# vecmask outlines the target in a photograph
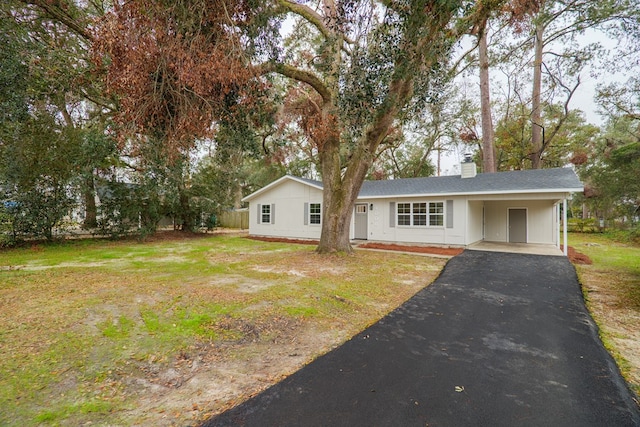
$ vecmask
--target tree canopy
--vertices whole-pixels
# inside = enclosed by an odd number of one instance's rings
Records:
[[[321,252],[350,251],[348,230],[355,200],[364,179],[408,177],[439,172],[432,156],[459,143],[487,162],[494,153],[493,167],[485,163],[486,171],[579,164],[579,170],[623,169],[624,162],[611,162],[614,150],[603,150],[601,130],[588,123],[571,102],[587,68],[605,53],[599,44],[581,44],[578,36],[593,28],[619,40],[638,40],[638,0],[612,0],[607,2],[506,0],[378,0],[320,1],[196,0],[75,1],[11,0],[2,4],[0,68],[0,156],[0,183],[4,203],[15,207],[18,195],[60,186],[67,198],[59,198],[58,218],[66,217],[73,206],[84,208],[83,223],[88,228],[130,227],[134,217],[146,218],[151,231],[161,215],[170,214],[183,229],[192,229],[204,213],[240,204],[242,196],[286,172],[322,179],[324,190]],[[637,79],[625,85],[603,84],[599,100],[610,121],[637,119]],[[481,91],[463,86],[465,72],[481,73]],[[637,57],[631,42],[626,51],[616,50],[620,59]],[[58,166],[48,169],[43,152],[58,160]],[[489,82],[488,72],[504,74],[504,79]],[[106,207],[120,193],[119,206]],[[630,153],[621,142],[619,158]],[[101,194],[110,201],[95,205]],[[130,212],[126,221],[117,213]]]
[[[325,193],[323,206],[324,220],[319,252],[350,251],[348,228],[353,203],[363,181],[386,139],[413,113],[422,111],[448,80],[448,62],[455,43],[502,2],[481,2],[416,0],[408,2],[380,1],[320,2],[317,8],[309,4],[283,0],[253,4],[247,1],[209,1],[185,0],[170,4],[147,1],[118,3],[98,32],[96,49],[108,57],[98,63],[108,65],[108,86],[122,97],[122,122],[133,126],[130,133],[152,130],[167,140],[185,143],[210,135],[211,123],[232,112],[239,103],[252,102],[254,94],[277,75],[288,79],[289,96],[297,97],[299,125],[317,152]],[[278,24],[288,16],[303,39],[285,46]]]

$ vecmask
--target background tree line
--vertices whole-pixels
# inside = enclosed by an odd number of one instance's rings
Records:
[[[4,240],[30,236],[54,238],[54,231],[77,225],[101,234],[153,233],[163,217],[172,218],[180,229],[195,230],[222,209],[241,206],[240,198],[286,173],[323,180],[325,190],[322,251],[349,250],[348,228],[353,202],[364,179],[384,179],[439,174],[438,154],[454,151],[473,151],[483,172],[574,165],[587,185],[581,214],[625,221],[636,228],[640,201],[640,85],[637,78],[640,5],[637,0],[579,1],[522,0],[446,1],[295,1],[220,0],[136,1],[9,0],[0,5],[0,222]],[[596,102],[604,123],[588,123],[583,112],[574,106],[577,92],[588,78],[599,82]],[[628,81],[607,77],[628,69]]]

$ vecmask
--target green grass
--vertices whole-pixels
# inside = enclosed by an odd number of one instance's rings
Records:
[[[589,234],[571,233],[569,244],[575,247],[579,251],[589,256],[593,262],[594,267],[600,271],[607,272],[614,278],[618,277],[620,280],[613,284],[619,293],[621,303],[640,311],[640,246],[618,240],[614,236],[606,234]]]
[[[115,339],[121,339],[128,338],[132,329],[135,325],[134,321],[130,319],[125,316],[121,316],[116,322],[109,317],[99,324],[98,323],[98,327],[102,333],[104,337]]]
[[[55,409],[51,410],[44,410],[35,416],[35,422],[50,425],[64,425],[63,421],[72,417],[83,418],[82,416],[95,414],[100,415],[107,415],[118,408],[118,406],[112,402],[101,400],[88,400],[77,403],[71,403],[60,405]]]
[[[283,339],[292,340],[309,325],[320,333],[339,331],[348,336],[371,324],[435,278],[444,264],[443,260],[398,254],[360,252],[354,256],[321,256],[314,253],[313,246],[261,242],[232,235],[142,243],[130,241],[80,240],[0,251],[0,394],[0,425],[14,426],[45,425],[132,425],[145,423],[134,418],[123,418],[123,410],[138,407],[145,389],[136,389],[136,383],[154,381],[153,373],[169,369],[179,370],[180,358],[201,348],[232,348],[231,356],[223,351],[212,356],[218,358],[256,353],[247,347],[253,343],[277,346]],[[176,419],[176,424],[186,424],[186,420]]]
[[[616,239],[615,235],[603,233],[569,233],[569,244],[577,248],[582,252],[590,256],[595,263],[604,264],[608,264],[612,267],[617,268],[622,268],[632,273],[640,275],[640,264],[638,260],[640,256],[640,247],[624,241]]]

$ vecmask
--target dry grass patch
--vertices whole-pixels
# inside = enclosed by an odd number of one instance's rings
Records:
[[[602,341],[616,360],[623,374],[636,394],[640,394],[640,261],[640,247],[627,243],[618,242],[604,235],[571,233],[570,240],[577,250],[589,256],[594,263],[590,265],[576,265],[587,304],[593,316],[600,328]]]
[[[444,264],[443,260],[400,254],[360,252],[353,256],[319,256],[311,246],[254,241],[236,236],[214,236],[175,240],[165,238],[145,243],[129,242],[80,241],[1,252],[0,261],[0,384],[0,425],[21,425],[189,425],[217,413],[261,391],[379,319],[436,278]]]

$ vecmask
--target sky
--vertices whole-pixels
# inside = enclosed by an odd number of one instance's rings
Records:
[[[595,99],[598,84],[604,83],[621,82],[626,81],[629,76],[628,70],[621,70],[616,73],[601,73],[599,77],[594,77],[594,69],[589,67],[580,74],[581,82],[569,105],[571,109],[580,109],[584,114],[587,122],[598,126],[604,124],[604,119],[598,112],[598,108]],[[442,154],[441,161],[441,175],[455,175],[460,173],[459,165],[464,157],[465,150],[454,148],[451,152]],[[588,32],[581,37],[585,43],[590,43],[596,41],[600,42],[606,49],[613,50],[617,47],[618,41],[610,38],[602,32],[593,30]],[[492,81],[492,85],[499,83],[497,73],[490,70],[489,70]],[[435,166],[437,159],[436,154],[431,158]],[[496,118],[494,115],[493,119],[495,124]],[[475,84],[480,84],[476,80]]]
[[[595,101],[596,88],[599,83],[603,83],[606,78],[606,82],[621,81],[625,81],[628,77],[622,71],[614,74],[603,74],[605,77],[596,78],[592,76],[592,70],[588,68],[581,75],[581,83],[573,97],[570,103],[570,108],[582,110],[585,115],[586,121],[595,125],[602,125],[604,120],[598,113]],[[452,175],[459,174],[459,165],[468,149],[454,147],[450,152],[441,153],[441,175]],[[605,48],[612,50],[618,45],[618,41],[611,39],[600,31],[590,30],[581,37],[585,43],[589,43],[597,41],[604,45]],[[282,31],[283,35],[291,32],[293,20],[289,19],[283,25]],[[495,80],[499,78],[496,72],[492,73],[490,69],[490,76],[492,80],[492,84],[500,84]],[[433,164],[437,165],[437,153],[433,153],[432,158]],[[494,124],[497,119],[494,115]]]

